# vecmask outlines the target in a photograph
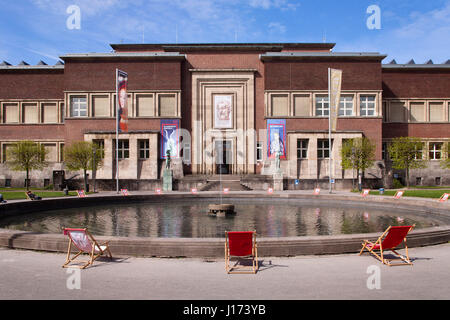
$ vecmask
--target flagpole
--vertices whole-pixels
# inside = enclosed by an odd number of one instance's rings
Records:
[[[118,140],[119,134],[118,135],[119,129],[119,103],[118,82],[118,69],[116,69],[116,80],[115,84],[116,88],[116,192],[119,193],[119,162],[118,155],[119,151],[118,148],[119,144]]]
[[[331,93],[331,70],[332,69],[328,68],[328,89],[329,109],[329,192],[331,195],[332,191],[332,148],[331,129],[331,115],[332,109],[331,102],[332,104]]]

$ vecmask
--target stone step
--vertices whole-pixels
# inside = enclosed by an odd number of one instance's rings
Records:
[[[201,188],[201,191],[220,191],[224,189],[224,188],[228,188],[230,192],[231,191],[246,191],[251,190],[251,189],[241,184],[240,181],[222,181],[222,183],[219,182],[221,181],[208,181],[208,182],[205,186]]]

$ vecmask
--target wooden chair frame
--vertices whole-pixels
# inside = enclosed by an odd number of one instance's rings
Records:
[[[95,260],[101,256],[106,253],[112,261],[112,255],[109,246],[108,242],[102,243],[104,244],[99,244],[89,232],[86,228],[82,229],[75,229],[67,228],[67,230],[73,230],[85,232],[90,241],[91,246],[92,248],[90,252],[87,252],[78,248],[71,238],[70,234],[68,234],[69,242],[67,254],[65,263],[61,266],[64,268],[74,267],[84,269],[90,265],[92,265]],[[86,262],[82,265],[70,265],[77,257],[86,252],[89,256],[89,260],[85,261],[76,261],[79,262]],[[72,243],[79,251],[71,257],[72,249]],[[104,247],[104,249],[101,248]]]
[[[258,267],[257,247],[256,236],[256,231],[252,231],[252,254],[247,256],[236,256],[230,255],[229,239],[228,235],[229,231],[225,231],[225,269],[228,274],[256,274]],[[252,258],[252,266],[238,266],[239,259],[234,266],[230,267],[230,260],[232,257],[243,258]],[[236,269],[238,271],[232,271]]]
[[[359,254],[360,256],[365,249],[371,254],[372,254],[379,260],[384,264],[389,266],[408,265],[413,265],[409,257],[407,244],[406,239],[406,235],[403,240],[405,247],[405,255],[401,255],[401,254],[394,250],[394,248],[383,249],[382,243],[384,238],[388,233],[391,230],[392,226],[389,226],[386,230],[377,240],[374,244],[368,240],[364,240],[362,244],[362,248]],[[395,263],[389,262],[395,259],[389,259],[384,257],[384,250],[389,250],[393,252],[393,253],[404,262]],[[416,226],[412,225],[408,231],[408,233]],[[379,245],[379,249],[375,249],[375,245]],[[379,251],[378,253],[375,251]]]
[[[34,201],[38,200],[42,200],[42,198],[36,195],[34,195],[38,198],[31,198],[28,193],[28,192],[29,191],[25,192],[26,198],[29,200]]]

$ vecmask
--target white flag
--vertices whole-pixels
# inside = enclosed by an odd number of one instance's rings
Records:
[[[331,130],[336,132],[338,113],[339,109],[341,89],[342,79],[342,70],[333,69],[329,69],[329,82],[330,80],[329,87],[329,102],[330,110],[329,114],[331,125]]]

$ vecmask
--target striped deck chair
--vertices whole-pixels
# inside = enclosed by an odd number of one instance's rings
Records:
[[[446,202],[449,198],[450,194],[446,193],[445,193],[440,197],[439,202]]]
[[[64,235],[69,236],[69,242],[66,260],[62,267],[64,268],[71,267],[75,267],[83,269],[90,265],[99,257],[106,253],[112,260],[112,255],[109,248],[108,242],[102,243],[104,244],[99,244],[89,232],[86,228],[82,229],[76,228],[63,228]],[[80,265],[70,265],[78,257],[84,253],[89,255],[89,261],[78,261],[84,263]],[[78,251],[76,254],[71,257],[72,249],[72,243]]]
[[[79,198],[83,198],[88,196],[86,195],[84,190],[77,190],[77,194]]]
[[[403,196],[404,192],[405,191],[397,191],[395,195],[394,196],[395,199],[399,199]]]

